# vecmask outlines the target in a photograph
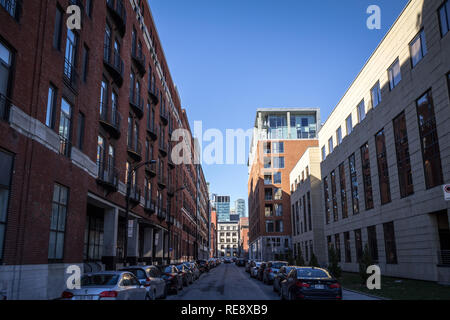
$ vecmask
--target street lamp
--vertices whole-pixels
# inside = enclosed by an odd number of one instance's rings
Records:
[[[128,244],[128,231],[129,225],[128,227],[129,221],[129,207],[131,188],[131,181],[132,173],[136,172],[139,168],[145,165],[155,164],[158,161],[154,160],[148,160],[150,161],[143,162],[138,164],[131,168],[130,169],[127,173],[127,178],[126,199],[126,209],[125,214],[126,228],[124,244],[124,266],[128,265],[127,264]]]
[[[171,226],[173,225],[174,221],[172,220],[173,218],[170,213],[170,210],[169,210],[167,219],[168,229],[168,246],[169,250],[167,260],[167,264],[170,265],[170,257],[171,239]],[[184,186],[182,186],[174,191],[172,197],[178,192],[183,190],[187,188]]]

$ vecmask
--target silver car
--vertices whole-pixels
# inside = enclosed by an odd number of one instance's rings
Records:
[[[288,265],[288,262],[284,261],[272,261],[270,262],[269,262],[265,270],[264,269],[263,279],[263,283],[268,284],[273,284],[273,281],[280,268]]]
[[[105,271],[103,272],[89,273],[82,276],[80,289],[73,289],[67,290],[62,293],[62,299],[67,300],[143,300],[148,299],[147,290],[131,272],[125,271]]]
[[[250,272],[250,276],[254,278],[256,278],[257,274],[258,274],[258,270],[262,262],[254,262],[253,265],[253,267],[251,267]]]
[[[134,274],[138,279],[140,283],[146,287],[149,300],[154,300],[158,298],[166,298],[167,294],[167,290],[166,281],[162,277],[160,270],[155,266],[132,266],[121,269],[121,271],[128,271]]]

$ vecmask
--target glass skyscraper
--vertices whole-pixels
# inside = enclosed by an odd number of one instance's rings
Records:
[[[228,196],[217,196],[216,194],[214,201],[216,208],[218,222],[229,222],[230,220],[230,197]]]

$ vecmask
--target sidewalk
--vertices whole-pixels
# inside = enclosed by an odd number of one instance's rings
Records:
[[[369,295],[368,295],[354,291],[345,289],[343,289],[343,300],[384,300],[384,299]]]

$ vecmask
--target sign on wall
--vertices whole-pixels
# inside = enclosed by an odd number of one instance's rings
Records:
[[[445,201],[450,201],[450,184],[447,184],[443,186],[444,197]]]

